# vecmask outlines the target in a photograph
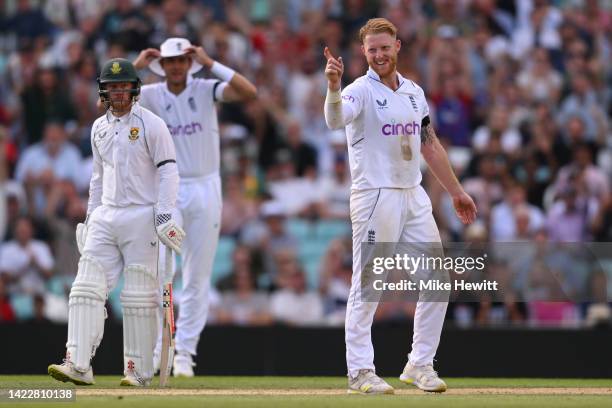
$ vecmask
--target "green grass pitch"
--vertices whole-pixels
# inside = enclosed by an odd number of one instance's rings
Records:
[[[443,394],[430,394],[419,391],[392,378],[385,378],[396,390],[396,395],[378,396],[346,395],[346,379],[341,377],[197,377],[189,379],[171,379],[171,387],[162,390],[154,385],[151,389],[141,389],[118,387],[120,376],[96,376],[96,385],[89,387],[77,387],[77,402],[59,403],[21,402],[12,405],[5,399],[0,406],[30,407],[81,407],[92,408],[129,407],[177,408],[190,407],[344,407],[417,407],[421,408],[436,407],[469,408],[474,407],[612,407],[612,379],[504,379],[446,378],[450,390]],[[69,387],[46,376],[16,376],[0,376],[0,387],[4,390],[14,388],[48,388]],[[84,395],[78,393],[93,393],[102,395]],[[125,395],[134,392],[138,395]]]

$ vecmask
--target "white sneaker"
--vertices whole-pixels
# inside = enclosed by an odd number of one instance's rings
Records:
[[[356,377],[349,377],[348,382],[349,387],[347,392],[350,394],[367,394],[371,395],[378,394],[394,394],[394,389],[380,377],[375,374],[374,370],[368,369],[361,369]]]
[[[441,379],[438,376],[437,372],[433,369],[433,365],[415,366],[408,361],[402,373],[399,378],[402,382],[415,385],[417,387],[422,390],[430,392],[442,392],[446,391],[447,387],[446,383]]]
[[[194,377],[194,373],[193,368],[196,365],[193,362],[191,354],[187,353],[180,352],[175,355],[173,363],[173,377]]]
[[[124,386],[145,387],[151,385],[151,379],[145,379],[141,377],[136,373],[134,371],[130,371],[120,382],[120,386]]]
[[[76,370],[72,362],[68,359],[64,359],[62,364],[52,364],[48,366],[48,374],[56,380],[64,382],[71,382],[77,385],[91,385],[95,384],[93,373],[91,366],[86,372],[81,372]]]

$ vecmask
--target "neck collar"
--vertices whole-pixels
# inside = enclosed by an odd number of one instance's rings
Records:
[[[127,113],[120,117],[115,116],[111,111],[109,108],[106,112],[106,116],[107,122],[127,122],[130,118],[136,105],[136,102],[135,102]]]
[[[185,87],[181,93],[184,92],[190,85],[193,81],[194,79],[192,75],[193,74],[188,73],[186,79]],[[165,90],[170,94],[178,96],[180,93],[179,94],[175,94],[169,90],[168,82],[166,79],[165,84]]]
[[[378,82],[383,83],[379,75],[370,67],[368,67],[368,70],[366,75],[370,78]],[[395,72],[397,76],[398,82],[398,87],[395,91],[399,90],[402,86],[404,84],[405,80],[397,70]]]

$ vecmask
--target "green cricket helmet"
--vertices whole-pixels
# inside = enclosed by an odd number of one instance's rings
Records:
[[[97,79],[98,85],[98,93],[103,102],[109,101],[108,92],[105,85],[109,83],[129,82],[134,84],[134,86],[130,91],[134,100],[140,95],[141,81],[132,63],[126,59],[120,58],[113,58],[105,63],[102,68],[100,75]]]

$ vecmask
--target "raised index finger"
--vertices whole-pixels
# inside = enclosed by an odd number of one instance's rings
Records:
[[[335,58],[332,54],[328,47],[326,46],[324,49],[324,55],[327,60],[332,59],[336,60],[335,59]]]

